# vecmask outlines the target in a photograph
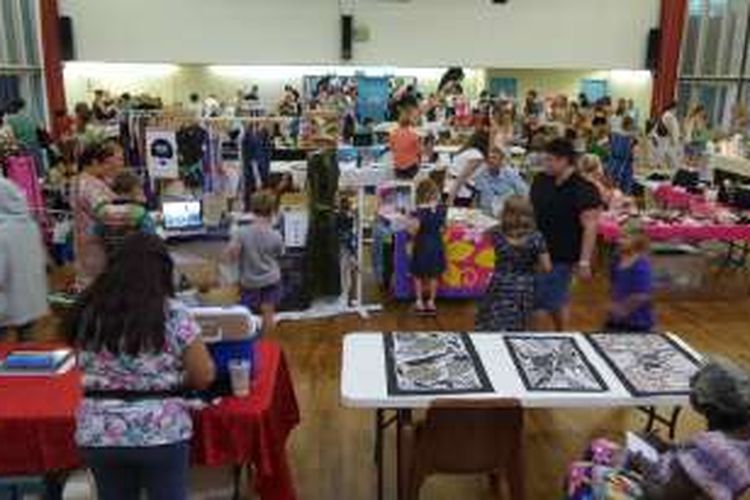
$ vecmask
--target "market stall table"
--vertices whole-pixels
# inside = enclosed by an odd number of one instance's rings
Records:
[[[194,434],[191,446],[193,464],[214,467],[229,466],[252,467],[252,482],[261,498],[271,500],[294,500],[296,496],[285,450],[287,438],[300,419],[294,388],[283,352],[275,342],[261,341],[257,345],[256,377],[253,382],[251,395],[245,398],[224,398],[217,404],[193,412]],[[80,373],[74,370],[66,374],[52,377],[0,377],[0,476],[21,475],[39,475],[52,476],[82,467],[82,460],[74,441],[75,413],[81,398]],[[8,344],[0,346],[0,357],[18,346]]]
[[[727,242],[736,241],[750,242],[750,224],[741,224],[733,222],[722,222],[685,218],[674,222],[648,221],[644,224],[645,232],[652,241],[680,241],[696,243],[707,241],[723,241]],[[605,213],[600,218],[598,230],[600,236],[606,243],[616,243],[622,235],[622,229],[618,214],[610,213]]]
[[[496,220],[474,209],[452,208],[448,211],[446,228],[443,235],[447,264],[446,270],[439,280],[438,297],[445,298],[477,298],[483,295],[492,277],[495,265],[494,245],[486,230],[497,224]],[[394,223],[394,214],[381,214],[381,219],[393,228],[393,266],[392,289],[394,297],[400,300],[410,299],[414,296],[413,279],[410,273],[410,248],[411,236],[406,229]]]
[[[603,382],[605,389],[597,392],[556,391],[548,390],[537,391],[527,390],[504,338],[511,335],[522,336],[527,334],[469,333],[470,338],[491,385],[491,390],[485,392],[453,393],[448,397],[478,399],[511,398],[518,399],[524,408],[593,408],[683,406],[689,402],[689,394],[667,394],[636,397],[593,345],[580,333],[561,333],[553,336],[573,339],[582,354]],[[341,390],[341,401],[345,407],[376,410],[375,454],[378,470],[378,497],[382,497],[382,431],[395,420],[398,440],[404,426],[410,425],[412,409],[427,408],[439,396],[432,394],[394,394],[389,390],[388,373],[384,334],[375,332],[361,332],[347,335],[344,340],[342,359]],[[669,334],[665,337],[694,359],[698,361],[702,357],[675,335]],[[396,416],[389,420],[384,419],[384,410],[395,410]],[[542,338],[553,334],[533,333],[534,338]],[[677,418],[673,414],[673,420],[667,423],[674,426]]]

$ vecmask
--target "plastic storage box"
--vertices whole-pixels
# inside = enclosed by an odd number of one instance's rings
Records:
[[[260,329],[260,320],[251,314],[247,308],[240,305],[226,307],[194,307],[189,310],[202,329],[202,336],[213,359],[216,367],[216,380],[210,391],[215,396],[231,394],[231,388],[228,365],[231,360],[245,360],[250,362],[252,375],[256,369],[255,345]]]

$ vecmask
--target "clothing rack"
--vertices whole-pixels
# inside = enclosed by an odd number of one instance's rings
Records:
[[[213,191],[213,178],[216,174],[216,168],[220,163],[220,150],[223,136],[232,130],[240,128],[244,131],[251,131],[255,133],[261,130],[265,130],[270,133],[270,126],[290,124],[295,119],[292,117],[266,116],[241,116],[197,117],[194,113],[181,109],[165,110],[134,110],[127,112],[126,119],[122,120],[121,138],[126,151],[127,163],[134,167],[143,167],[146,162],[146,130],[150,128],[161,128],[173,130],[177,132],[187,126],[199,126],[208,134],[207,142],[208,146],[205,162],[206,167],[207,183],[203,188],[208,191]],[[155,185],[149,181],[148,185],[153,189]]]

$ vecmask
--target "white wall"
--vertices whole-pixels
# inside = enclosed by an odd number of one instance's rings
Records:
[[[370,41],[354,44],[355,63],[409,66],[442,66],[449,65],[526,68],[640,68],[644,62],[648,29],[658,26],[659,0],[511,0],[505,5],[493,5],[490,0],[412,0],[408,3],[389,0],[356,0],[355,21],[370,28]],[[61,0],[61,12],[73,17],[79,59],[91,61],[204,63],[221,64],[330,64],[339,62],[339,0]]]

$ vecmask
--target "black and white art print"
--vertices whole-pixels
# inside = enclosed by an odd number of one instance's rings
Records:
[[[507,335],[504,339],[516,369],[527,391],[534,392],[606,392],[608,387],[595,368],[584,355],[574,338],[563,336],[533,335]]]
[[[671,338],[662,334],[624,333],[596,333],[587,335],[590,342],[606,361],[623,384],[634,396],[685,395],[690,393],[690,378],[700,369],[700,362]]]
[[[387,375],[388,391],[389,395],[436,395],[492,392],[493,388],[470,338],[466,333],[436,332],[395,332],[384,334],[385,355]]]

